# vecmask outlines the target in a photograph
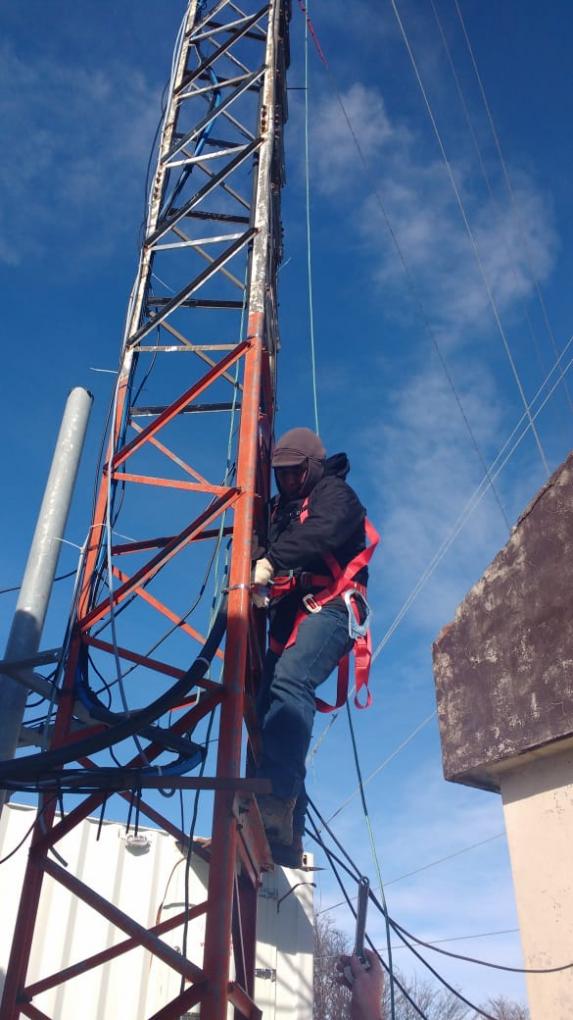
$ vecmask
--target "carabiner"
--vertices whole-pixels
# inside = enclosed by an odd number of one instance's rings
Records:
[[[355,589],[349,589],[341,594],[347,606],[348,614],[348,626],[350,638],[354,640],[360,637],[364,637],[368,631],[371,614],[371,610],[367,601],[363,594]],[[364,614],[364,618],[361,624],[357,619],[352,604],[353,599],[357,600],[361,606]]]

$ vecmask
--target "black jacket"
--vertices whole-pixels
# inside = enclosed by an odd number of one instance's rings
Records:
[[[278,575],[302,571],[329,576],[329,570],[323,558],[325,553],[332,553],[342,568],[365,548],[365,523],[366,512],[355,493],[345,480],[350,468],[346,454],[340,453],[327,459],[324,475],[308,495],[306,519],[301,523],[299,519],[304,499],[288,501],[281,496],[274,498],[271,505],[271,518],[269,530],[269,542],[266,554]],[[281,640],[286,638],[300,604],[302,590],[283,598],[271,607],[271,632]],[[362,568],[356,579],[365,585],[368,575],[367,568]]]

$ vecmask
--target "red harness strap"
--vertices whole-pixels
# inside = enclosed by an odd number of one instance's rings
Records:
[[[356,591],[365,597],[366,587],[354,581],[359,571],[369,563],[380,540],[379,536],[372,524],[366,519],[365,528],[368,545],[343,568],[332,554],[327,554],[324,558],[333,578],[318,592],[307,596],[308,604],[300,610],[295,619],[292,631],[286,643],[282,645],[271,637],[269,644],[272,651],[278,654],[295,643],[300,625],[309,612],[318,612],[324,605],[348,591]],[[372,652],[369,630],[365,635],[355,638],[353,649],[356,694],[354,700],[355,706],[360,709],[369,707],[373,698],[368,686]],[[347,700],[349,684],[349,653],[340,661],[338,671],[336,704],[330,705],[316,697],[316,706],[319,711],[327,713],[339,709]],[[271,588],[272,597],[276,597],[294,589],[297,583],[295,576],[275,579]],[[322,584],[326,578],[309,576],[309,586],[313,586],[313,579],[318,584]],[[305,502],[299,521],[304,522],[308,513]],[[359,607],[351,602],[353,611],[359,623]],[[366,702],[361,702],[358,695],[363,688],[366,692]]]

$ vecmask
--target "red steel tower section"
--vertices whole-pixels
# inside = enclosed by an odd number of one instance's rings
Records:
[[[245,729],[256,758],[257,740],[253,700],[262,652],[261,626],[252,610],[249,592],[253,534],[265,527],[278,339],[276,282],[281,253],[280,192],[284,175],[282,133],[286,112],[289,0],[204,2],[190,0],[178,35],[158,139],[156,168],[149,188],[146,226],[130,302],[109,421],[107,451],[99,474],[79,587],[61,661],[49,750],[0,765],[0,776],[42,791],[42,812],[34,831],[1,1008],[3,1020],[19,1017],[45,1018],[33,997],[140,944],[181,975],[183,992],[156,1013],[154,1020],[176,1018],[199,1002],[202,1020],[224,1020],[230,1003],[236,1016],[261,1016],[253,1001],[257,885],[270,860],[253,793],[262,782],[240,776]],[[152,792],[156,788],[214,790],[208,900],[190,913],[206,915],[204,960],[191,961],[162,941],[161,935],[184,920],[185,912],[148,930],[47,855],[72,828],[118,795],[184,842],[189,836],[160,810]],[[57,973],[26,982],[43,876],[47,873],[124,932],[124,940]],[[221,679],[205,668],[188,670],[210,625],[189,623],[188,602],[227,548],[228,572],[218,585],[228,591],[226,631],[216,655],[224,661]],[[182,758],[200,745],[189,741],[216,709],[218,745],[216,775],[188,776]],[[98,713],[84,695],[97,675],[109,700],[109,717]],[[107,754],[110,744],[126,762],[113,770]],[[166,767],[158,776],[154,762]]]

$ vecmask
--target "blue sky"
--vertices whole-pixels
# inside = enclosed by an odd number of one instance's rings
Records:
[[[531,0],[486,4],[465,0],[461,7],[513,185],[511,201],[453,1],[433,0],[473,125],[470,133],[430,0],[398,4],[477,247],[472,248],[390,3],[314,0],[310,11],[332,72],[327,75],[311,45],[310,114],[314,295],[321,432],[330,452],[346,448],[352,463],[351,479],[384,539],[373,573],[374,642],[385,641],[373,675],[374,707],[355,716],[364,775],[378,768],[434,709],[430,643],[508,536],[505,516],[512,524],[547,474],[530,431],[496,479],[497,498],[486,492],[394,631],[397,615],[479,485],[483,470],[432,340],[437,342],[483,458],[492,463],[524,411],[522,402],[476,259],[476,249],[525,395],[530,401],[573,331],[569,309],[573,212],[570,189],[572,94],[569,70],[572,24],[570,5],[558,0],[543,11]],[[0,158],[0,270],[3,298],[4,366],[2,392],[4,471],[2,587],[19,581],[65,397],[72,385],[86,385],[96,396],[92,421],[67,539],[80,545],[88,525],[95,464],[113,376],[92,369],[115,369],[143,214],[146,165],[183,4],[31,3],[4,7],[1,18],[0,116],[6,141]],[[437,726],[432,720],[369,784],[366,791],[387,882],[504,831],[498,797],[443,782]],[[399,921],[423,937],[442,939],[517,928],[505,838],[496,838],[469,852],[388,887],[388,905]],[[288,184],[284,195],[285,263],[281,271],[281,351],[278,429],[313,423],[308,336],[303,153],[303,20],[293,5],[290,119],[286,135]],[[310,774],[311,793],[328,816],[356,787],[345,719],[339,718],[314,758]],[[573,415],[561,386],[536,419],[540,445],[552,471],[572,446]],[[521,997],[522,980],[440,960],[441,971],[477,1000],[502,991]],[[362,869],[374,877],[359,801],[356,796],[336,819],[337,833],[351,844]],[[451,945],[500,962],[520,964],[518,935],[506,934]],[[43,644],[58,644],[69,593],[59,585]],[[325,908],[340,899],[330,878],[321,872],[317,904]],[[382,202],[418,298],[414,297],[381,211]],[[363,166],[334,91],[338,90],[367,164]],[[74,567],[75,550],[64,547],[59,571]],[[11,603],[4,595],[3,632],[8,631]],[[338,924],[352,929],[343,912],[333,912]],[[408,973],[404,952],[396,961]]]

